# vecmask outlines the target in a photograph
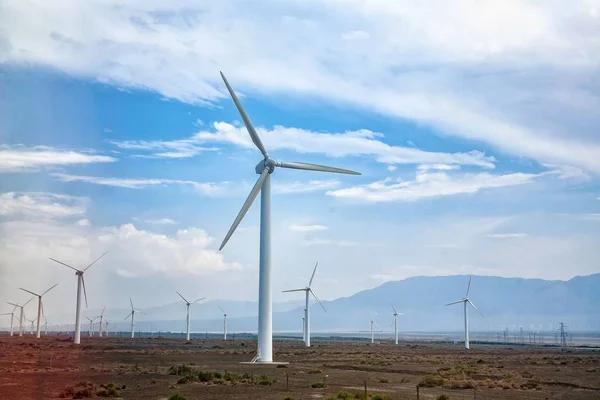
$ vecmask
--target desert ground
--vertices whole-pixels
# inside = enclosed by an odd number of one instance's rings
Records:
[[[249,339],[229,341],[197,339],[189,342],[180,339],[150,338],[131,339],[111,337],[83,337],[81,346],[74,346],[68,337],[44,336],[40,340],[30,336],[16,337],[0,336],[0,399],[35,399],[119,397],[125,399],[168,399],[178,394],[180,399],[336,399],[366,398],[387,399],[600,399],[600,351],[595,349],[566,349],[543,347],[473,345],[469,352],[459,345],[409,342],[399,344],[316,340],[308,350],[298,341],[274,340],[274,359],[289,364],[277,365],[240,364],[253,358],[257,343]]]

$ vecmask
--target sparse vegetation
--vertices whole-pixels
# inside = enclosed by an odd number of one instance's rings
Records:
[[[310,384],[311,389],[312,388],[325,388],[325,383],[323,382],[314,382]]]
[[[81,381],[74,385],[68,387],[60,393],[59,398],[70,398],[77,399],[90,398],[95,395],[96,388],[93,382],[85,381]]]
[[[383,384],[389,383],[389,380],[384,378],[380,378],[382,379],[379,379],[379,383],[385,383]]]
[[[312,369],[307,373],[312,374],[321,374],[322,372],[322,370],[317,368],[314,368]]]
[[[450,397],[446,394],[441,394],[436,397],[436,400],[450,400]]]
[[[172,396],[167,400],[188,400],[185,397],[178,394],[176,394]]]
[[[433,375],[429,375],[422,378],[418,385],[421,387],[433,387],[442,386],[444,382],[444,379],[440,376]]]
[[[117,386],[113,383],[109,383],[105,385],[101,385],[101,389],[95,394],[100,397],[120,397],[121,395],[119,390]]]

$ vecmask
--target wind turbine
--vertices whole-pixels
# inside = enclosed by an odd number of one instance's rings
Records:
[[[305,342],[305,347],[310,347],[310,322],[309,299],[309,294],[312,294],[325,312],[326,310],[322,303],[311,288],[312,283],[315,275],[316,270],[318,266],[318,261],[315,266],[311,277],[308,286],[304,288],[288,290],[282,291],[285,293],[290,292],[294,292],[305,291],[305,318],[304,322],[305,326],[304,332]]]
[[[26,319],[31,323],[30,330],[30,335],[33,335],[34,324],[37,319],[37,318],[35,319],[30,319],[32,320]]]
[[[105,329],[106,335],[108,338],[109,334],[109,330],[108,328],[109,322],[109,320],[106,320],[104,321],[105,325]]]
[[[472,276],[470,276],[469,279],[466,295],[463,299],[450,303],[446,304],[445,306],[453,305],[454,304],[463,303],[464,309],[464,321],[465,335],[464,333],[465,341],[465,349],[470,349],[469,340],[468,321],[467,304],[470,304],[483,318],[483,315],[469,299],[469,294],[471,283]]]
[[[100,317],[98,317],[90,318],[86,316],[85,318],[89,320],[87,321],[90,321],[89,336],[92,337],[93,335],[93,321],[94,321]]]
[[[43,308],[42,297],[51,290],[59,284],[57,283],[41,294],[38,294],[23,288],[19,289],[22,290],[33,295],[38,297],[38,311],[36,321],[37,319],[37,324],[36,337],[40,339],[41,319],[43,312]]]
[[[17,303],[7,302],[7,303],[16,307],[20,308],[19,328],[19,336],[23,336],[23,328],[24,330],[23,324],[23,320],[25,316],[24,310],[24,306],[25,306],[35,298],[36,297],[33,297],[30,299],[22,305],[16,304]]]
[[[1,315],[11,315],[10,330],[10,335],[12,338],[13,334],[13,326],[14,316],[14,312],[16,308],[15,306],[11,312],[7,313],[0,314]]]
[[[136,311],[137,312],[142,314],[145,315],[142,311],[134,309],[134,307],[131,299],[130,297],[131,310],[130,314],[123,320],[127,320],[131,315],[131,338],[133,339],[135,335],[135,329],[134,331],[135,324],[134,319]]]
[[[405,315],[402,313],[398,313],[395,308],[393,304],[391,304],[392,307],[394,312],[393,317],[394,315],[394,322],[395,340],[395,344],[398,345],[398,334],[397,321],[397,317],[400,315]]]
[[[227,315],[223,309],[219,306],[218,307],[221,311],[223,313],[224,319],[224,338],[223,340],[227,341]]]
[[[187,301],[178,291],[175,292],[183,299],[186,304],[187,309],[186,320],[187,333],[186,340],[189,341],[190,339],[190,305],[198,302],[205,299],[206,298],[200,298],[192,302]],[[133,322],[133,316],[132,318],[132,324]],[[132,311],[133,309],[133,304],[132,306]]]
[[[99,326],[99,337],[102,337],[103,333],[102,329],[103,315],[106,309],[106,306],[105,306],[100,316],[99,317],[100,321]]]
[[[46,318],[45,316],[43,317],[45,322],[43,326],[44,326],[45,330],[45,336],[47,336],[48,332],[48,323]]]
[[[371,343],[374,343],[374,325],[380,326],[373,320],[370,321],[371,337]]]
[[[361,175],[354,171],[314,164],[295,162],[284,162],[271,159],[259,136],[233,90],[222,72],[221,76],[246,127],[254,144],[261,152],[264,158],[256,165],[255,172],[260,175],[225,237],[219,249],[221,251],[245,215],[260,191],[261,198],[260,235],[259,280],[258,340],[257,354],[251,362],[266,363],[272,363],[272,314],[271,281],[271,228],[270,217],[271,211],[270,200],[270,176],[277,167],[295,169]]]
[[[99,257],[85,268],[82,270],[73,267],[65,263],[55,259],[51,258],[49,259],[63,265],[76,271],[76,275],[78,278],[77,290],[76,309],[74,340],[74,344],[80,344],[81,313],[81,292],[82,286],[87,309],[87,305],[88,306],[86,290],[83,275],[88,269],[105,255],[108,253],[106,252]]]

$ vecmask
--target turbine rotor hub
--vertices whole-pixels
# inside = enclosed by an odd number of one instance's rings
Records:
[[[262,160],[255,166],[255,171],[257,174],[261,174],[265,168],[269,168],[269,173],[273,173],[274,170],[277,163],[276,161],[270,158],[266,158]]]

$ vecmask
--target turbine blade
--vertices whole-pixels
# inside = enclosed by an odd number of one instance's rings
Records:
[[[87,292],[86,291],[85,281],[83,275],[81,276],[82,280],[82,283],[84,295],[84,297],[86,304],[86,308],[88,308]]]
[[[126,316],[124,320],[127,320],[133,313],[134,312],[129,312],[131,313],[127,315],[127,318]]]
[[[309,289],[310,292],[321,306],[326,313],[327,311],[324,306],[320,300],[312,290],[313,289]]]
[[[361,175],[361,173],[355,171],[333,167],[323,165],[307,163],[299,162],[277,162],[276,165],[283,168],[306,170],[316,171],[337,173],[355,175]]]
[[[19,288],[19,289],[29,293],[35,296],[39,296],[37,297],[41,296],[39,294],[35,293],[23,288]]]
[[[106,309],[106,307],[105,305],[101,314],[102,317]]]
[[[69,265],[65,263],[50,257],[49,258],[49,259],[63,265],[76,271],[81,272],[80,270]]]
[[[263,155],[265,159],[268,158],[268,153],[255,129],[254,128],[249,118],[241,104],[232,88],[226,78],[222,72],[220,72],[221,76],[238,111],[243,120],[253,142]]]
[[[445,304],[445,306],[453,305],[454,304],[462,303],[465,301],[463,300],[458,300],[460,301],[456,301],[451,303]]]
[[[391,303],[390,303],[392,307],[395,314],[398,314],[393,304]]]
[[[186,303],[190,303],[177,291],[176,292]],[[133,309],[133,304],[132,307]]]
[[[147,314],[143,312],[138,310],[137,312],[143,315],[147,315]]]
[[[108,251],[105,252],[99,257],[89,265],[83,270],[85,272],[86,271],[94,264],[107,254]]]
[[[205,299],[206,298],[200,298],[196,300],[191,303],[192,304],[193,304]]]
[[[26,306],[27,304],[37,297],[38,296],[33,296],[33,297],[28,300],[28,301],[24,303],[22,307]]]
[[[269,168],[265,168],[260,175],[258,179],[246,200],[237,216],[224,239],[219,249],[222,250],[245,215],[252,204],[258,193],[261,189],[266,178],[269,172]]]
[[[220,309],[223,314],[226,314],[224,310],[219,306],[217,305],[219,309]]]
[[[307,286],[311,287],[315,274],[316,270],[318,266],[318,262],[316,262],[311,278],[309,282],[309,285]]]
[[[295,292],[305,291],[308,289],[303,288],[302,289],[298,289],[286,290],[282,291],[282,293]]]
[[[7,303],[16,307],[22,307],[19,305],[11,302],[7,302]]]
[[[133,312],[134,308],[131,297],[130,298],[130,302],[132,310]]]
[[[373,321],[374,325],[378,326],[379,327],[380,326],[377,322]]]
[[[483,317],[485,316],[477,309],[477,308],[470,300],[467,300],[470,305]]]
[[[468,298],[469,293],[470,289],[472,276],[470,276],[469,279],[468,286],[465,298]]]
[[[58,283],[54,285],[43,293],[42,294],[41,296],[45,295],[47,293],[51,290],[58,285]]]

